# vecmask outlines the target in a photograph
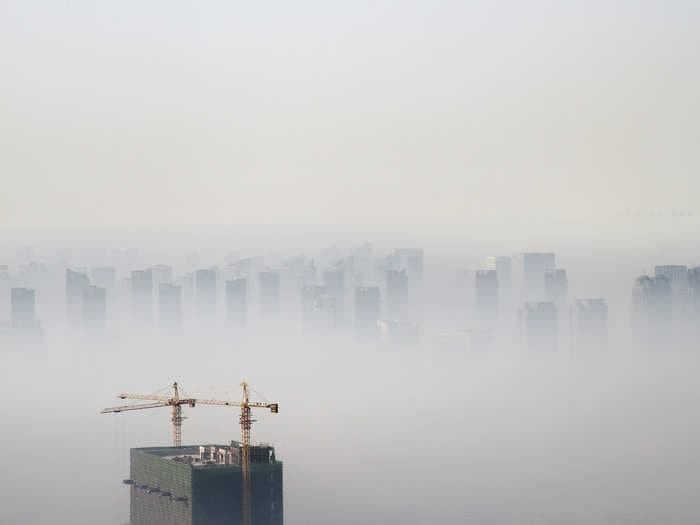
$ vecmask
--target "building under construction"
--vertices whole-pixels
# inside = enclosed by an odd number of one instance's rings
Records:
[[[131,449],[130,479],[123,482],[130,486],[131,496],[130,519],[131,525],[241,525],[244,521],[242,450],[241,443],[232,441],[230,445],[217,445],[139,448]],[[283,525],[282,462],[277,460],[272,446],[250,446],[250,498],[251,524],[256,525]]]

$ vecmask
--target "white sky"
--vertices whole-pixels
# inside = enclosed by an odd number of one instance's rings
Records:
[[[41,2],[0,0],[0,222],[7,231],[30,229],[79,229],[87,227],[188,226],[259,224],[365,228],[413,228],[449,232],[479,223],[519,224],[529,216],[553,217],[558,225],[614,220],[627,214],[696,215],[694,219],[680,219],[687,228],[699,227],[699,179],[700,3],[683,1],[455,2],[444,1],[296,2]]]

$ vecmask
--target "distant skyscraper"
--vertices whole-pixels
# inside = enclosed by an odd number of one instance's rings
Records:
[[[106,317],[106,290],[101,287],[88,285],[83,292],[82,309],[82,315],[83,321],[93,326],[98,328],[104,325]]]
[[[555,255],[552,253],[525,253],[522,255],[523,267],[523,276],[524,296],[527,301],[542,301],[545,297],[544,287],[545,283],[545,274],[547,270],[553,270],[555,267]]]
[[[529,302],[524,304],[520,314],[521,329],[529,349],[538,350],[556,350],[558,345],[557,326],[557,313],[555,305],[550,302]]]
[[[644,342],[658,345],[668,341],[667,337],[671,335],[671,324],[673,312],[672,305],[673,305],[672,290],[669,280],[665,276],[651,277],[645,275],[636,279],[633,290],[632,310],[635,331],[640,339]]]
[[[573,342],[576,347],[580,348],[603,349],[607,348],[608,332],[608,307],[606,301],[600,298],[593,298],[591,299],[581,299],[577,300],[572,307],[571,316],[571,322]]]
[[[42,336],[41,327],[36,315],[35,306],[35,290],[24,288],[11,288],[11,322],[12,332],[17,336],[17,340],[23,343],[28,343],[37,344],[41,342]]]
[[[91,280],[93,285],[101,287],[108,291],[114,290],[116,285],[116,271],[114,267],[96,267],[91,269]]]
[[[550,269],[545,271],[544,277],[545,295],[546,300],[555,304],[559,314],[562,318],[567,310],[568,298],[568,286],[566,269]]]
[[[248,310],[248,281],[245,277],[226,281],[225,286],[226,316],[228,320],[234,324],[238,325],[242,325],[246,323]]]
[[[155,289],[158,289],[159,284],[168,283],[172,283],[173,279],[173,270],[171,266],[165,265],[156,265],[151,268]]]
[[[380,319],[380,291],[379,287],[357,287],[355,290],[355,299],[354,303],[355,317],[355,329],[357,334],[362,337],[371,339],[375,339],[378,334],[378,326],[377,324]]]
[[[406,270],[396,270],[388,269],[386,272],[386,287],[387,315],[389,320],[407,320],[408,316],[408,298],[409,294],[408,287],[408,276]]]
[[[11,288],[11,317],[13,327],[22,329],[33,328],[36,322],[35,303],[35,290],[24,288]]]
[[[152,320],[153,298],[153,280],[152,271],[150,270],[139,270],[131,272],[131,280],[132,302],[133,314],[136,321],[141,324],[148,324]]]
[[[507,303],[511,301],[512,279],[512,258],[508,256],[491,256],[487,258],[486,269],[491,270],[495,270],[498,282],[499,292],[499,303],[503,306],[507,306]]]
[[[667,279],[671,288],[673,314],[676,319],[680,319],[687,313],[689,302],[689,296],[690,292],[689,287],[689,274],[687,266],[679,265],[664,265],[662,266],[655,266],[655,277],[663,277]]]
[[[497,319],[499,307],[499,282],[496,270],[477,270],[475,274],[475,304],[477,317],[480,321],[491,322]]]
[[[336,322],[336,317],[335,298],[328,294],[326,288],[322,286],[307,285],[302,288],[302,319],[304,330],[311,331],[324,332],[334,327]]]
[[[263,316],[269,319],[278,317],[280,312],[280,276],[278,272],[274,271],[263,271],[259,273],[260,297],[260,309]]]
[[[217,293],[217,271],[214,269],[201,269],[196,271],[195,276],[195,287],[197,312],[200,319],[210,321],[215,321],[216,317]]]
[[[694,318],[698,324],[699,330],[700,328],[700,266],[692,268],[688,271],[689,281],[689,300],[692,305],[692,310]]]
[[[6,265],[0,265],[0,326],[5,322],[9,322],[10,318],[10,293],[11,286],[9,272],[9,267]]]
[[[85,290],[89,285],[89,279],[84,273],[66,269],[65,278],[66,308],[69,319],[76,320],[80,319],[82,315],[82,303]]]
[[[207,445],[196,447],[162,447],[131,449],[130,479],[125,481],[130,487],[131,498],[130,525],[242,525],[242,493],[241,450],[238,443],[232,441],[231,445]],[[250,463],[251,479],[251,511],[253,525],[283,525],[283,486],[282,463],[276,459],[274,448],[269,446],[252,446]]]
[[[160,283],[158,287],[159,313],[159,319],[161,327],[165,329],[175,329],[180,327],[182,322],[182,287],[169,283]]]
[[[324,272],[323,279],[326,292],[329,296],[333,298],[335,306],[335,313],[336,319],[341,320],[344,318],[345,302],[345,284],[346,286],[345,272],[342,264],[338,264],[338,265]]]

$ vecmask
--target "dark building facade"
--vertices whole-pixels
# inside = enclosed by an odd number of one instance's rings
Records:
[[[130,479],[125,480],[131,490],[130,525],[242,525],[242,474],[240,464],[240,445],[233,441],[230,445],[214,445],[131,449]],[[251,451],[251,510],[253,525],[283,525],[283,496],[282,463],[276,459],[273,446],[252,446]]]

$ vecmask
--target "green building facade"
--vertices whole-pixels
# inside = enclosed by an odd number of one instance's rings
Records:
[[[240,444],[233,442],[228,446],[218,445],[141,448],[131,449],[130,479],[123,481],[130,486],[131,496],[130,519],[132,525],[242,525],[242,473],[240,465]],[[253,446],[251,450],[251,505],[253,525],[283,525],[282,462],[276,459],[273,446]]]

